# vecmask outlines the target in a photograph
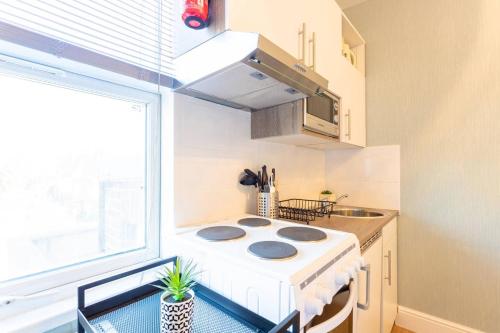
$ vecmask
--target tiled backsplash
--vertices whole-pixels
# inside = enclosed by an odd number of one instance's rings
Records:
[[[386,146],[326,152],[287,145],[269,143],[250,139],[250,113],[218,105],[175,93],[174,106],[174,217],[176,226],[182,226],[213,221],[240,214],[256,212],[256,188],[239,185],[239,178],[244,168],[250,168],[256,172],[264,164],[276,168],[278,188],[281,200],[295,197],[317,199],[320,191],[326,188],[331,189],[338,193],[349,193],[349,198],[342,203],[371,207],[399,209],[400,179],[399,146]]]
[[[364,149],[352,149],[326,152],[326,184],[328,189],[333,190],[338,194],[348,193],[350,197],[341,202],[350,205],[380,208],[395,209],[400,209],[400,149],[399,145],[392,145],[390,146],[384,146],[368,147]]]
[[[251,168],[255,173],[262,164],[276,168],[278,189],[281,199],[296,197],[303,198],[316,198],[325,185],[325,153],[321,151],[286,145],[250,140],[250,113],[222,106],[185,96],[176,94],[174,101],[175,122],[174,181],[174,208],[176,225],[181,226],[211,221],[244,213],[256,213],[256,191],[254,187],[243,186],[239,185],[239,178],[244,168]]]

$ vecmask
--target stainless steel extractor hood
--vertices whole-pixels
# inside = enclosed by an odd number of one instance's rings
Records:
[[[293,101],[312,95],[327,88],[328,81],[308,67],[261,35],[256,33],[225,31],[175,59],[176,78],[182,85],[175,91],[185,94],[236,108],[253,110],[260,109]]]

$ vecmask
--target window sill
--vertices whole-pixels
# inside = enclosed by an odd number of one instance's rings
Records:
[[[82,285],[137,268],[155,262],[160,259],[156,259],[147,261],[104,274],[80,281],[71,287],[74,291],[73,296],[58,300],[38,307],[34,309],[28,309],[4,318],[0,319],[0,332],[19,333],[36,333],[45,332],[67,324],[76,321],[77,317],[77,304],[76,289],[77,285]],[[122,292],[156,280],[156,273],[152,272],[145,277],[139,274],[123,280],[120,280],[110,286],[106,285],[106,288],[97,288],[89,292],[88,300],[90,304],[112,296]]]
[[[34,333],[45,332],[73,321],[76,319],[76,297],[71,297],[71,298],[60,301],[38,308],[37,309],[3,319],[0,325],[0,332],[23,333]]]

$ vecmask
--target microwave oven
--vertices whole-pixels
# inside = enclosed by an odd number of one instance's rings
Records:
[[[304,98],[303,102],[304,128],[308,130],[332,137],[338,139],[340,134],[340,118],[341,98],[330,91],[325,90],[315,93],[317,94]]]

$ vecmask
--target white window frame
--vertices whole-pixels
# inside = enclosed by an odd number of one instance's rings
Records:
[[[13,303],[22,303],[23,296],[27,299],[37,298],[37,294],[44,298],[53,300],[53,297],[43,297],[47,295],[59,294],[57,299],[74,292],[74,285],[84,280],[127,267],[159,258],[160,250],[161,174],[161,95],[98,79],[26,61],[8,56],[0,55],[0,72],[9,75],[14,75],[77,90],[130,101],[146,104],[147,129],[146,149],[147,155],[146,165],[147,169],[146,176],[146,244],[144,248],[111,255],[49,271],[0,283],[0,310],[9,302],[9,296]]]

